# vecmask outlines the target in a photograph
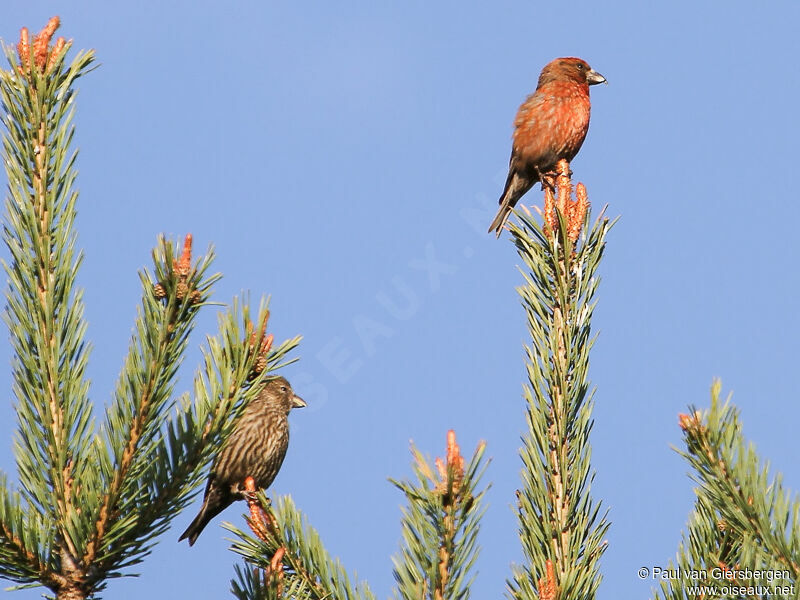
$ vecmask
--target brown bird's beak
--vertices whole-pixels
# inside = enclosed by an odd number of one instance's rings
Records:
[[[295,408],[302,408],[307,406],[306,402],[303,399],[296,395],[292,395],[292,407]]]
[[[607,83],[606,78],[599,73],[592,69],[587,72],[587,81],[589,85],[593,85],[603,83]]]

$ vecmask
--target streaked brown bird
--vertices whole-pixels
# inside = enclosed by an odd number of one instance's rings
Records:
[[[202,507],[199,513],[180,537],[179,541],[188,538],[190,546],[194,544],[201,532],[212,519],[235,501],[243,498],[244,482],[248,476],[253,477],[256,487],[265,489],[270,486],[280,469],[288,447],[289,439],[288,415],[292,408],[306,407],[306,403],[294,393],[288,381],[281,376],[267,382],[258,396],[247,406],[226,443],[217,455],[210,470]]]
[[[519,109],[514,122],[513,142],[508,175],[503,193],[499,201],[501,207],[489,228],[489,232],[496,231],[498,237],[516,202],[533,186],[553,170],[559,160],[566,159],[569,163],[575,157],[584,141],[589,127],[590,113],[589,86],[606,82],[605,78],[581,59],[572,57],[556,58],[546,65],[541,72],[535,92],[526,99]]]

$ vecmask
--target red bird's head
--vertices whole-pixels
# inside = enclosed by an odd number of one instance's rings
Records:
[[[606,83],[606,79],[599,73],[594,70],[583,59],[572,57],[564,57],[553,60],[544,67],[540,75],[537,88],[552,82],[563,82],[568,81],[587,86],[602,83]]]

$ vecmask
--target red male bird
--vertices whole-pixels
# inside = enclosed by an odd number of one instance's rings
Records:
[[[579,150],[587,134],[590,117],[590,105],[589,86],[607,82],[604,77],[579,58],[566,57],[556,59],[546,65],[541,72],[535,93],[529,96],[520,107],[515,119],[512,148],[508,175],[503,193],[499,201],[500,209],[489,228],[489,232],[496,231],[498,237],[516,202],[535,184],[554,169],[560,159],[571,161]]]

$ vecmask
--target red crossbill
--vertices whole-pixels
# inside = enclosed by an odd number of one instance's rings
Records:
[[[496,231],[498,238],[511,211],[519,199],[535,184],[541,181],[544,186],[548,183],[543,180],[560,159],[572,160],[579,150],[587,134],[590,117],[590,105],[589,86],[607,81],[580,58],[567,57],[556,59],[546,65],[541,72],[536,90],[520,107],[515,118],[512,148],[508,175],[503,193],[499,201],[501,207],[489,228],[489,232]]]
[[[229,438],[216,457],[209,474],[201,511],[178,540],[188,539],[192,546],[204,528],[212,519],[235,501],[244,497],[244,482],[247,477],[253,477],[256,487],[265,489],[271,485],[281,466],[287,450],[289,441],[288,415],[291,409],[306,406],[305,402],[295,394],[287,380],[281,376],[268,382],[258,397],[254,398],[245,409]]]

